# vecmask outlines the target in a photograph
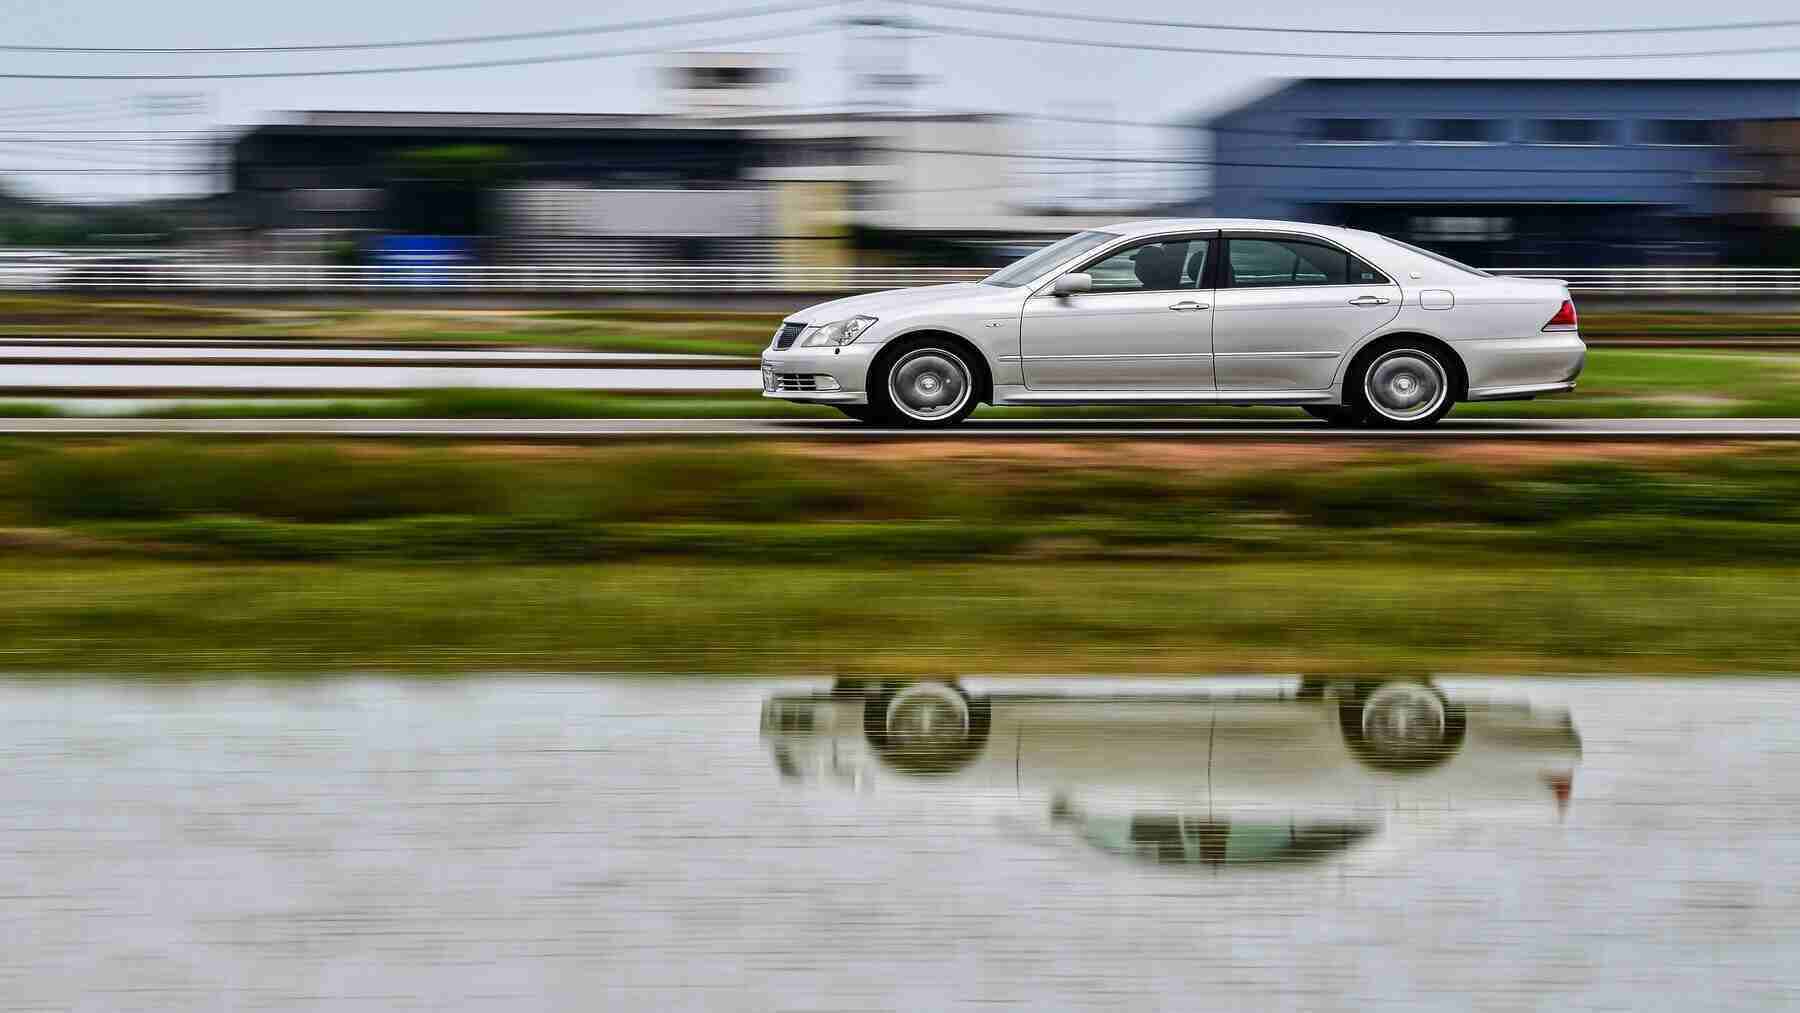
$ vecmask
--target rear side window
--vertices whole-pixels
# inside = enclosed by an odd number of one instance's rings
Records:
[[[1486,272],[1427,249],[1389,237],[1383,235],[1384,240],[1394,245],[1459,271],[1476,276],[1487,278],[1494,276]]]
[[[1359,258],[1351,256],[1349,260],[1349,284],[1390,284],[1389,278]]]
[[[1323,285],[1341,285],[1349,283],[1350,256],[1343,251],[1328,245],[1299,240],[1244,238],[1234,238],[1229,241],[1227,269],[1232,287],[1281,287]]]

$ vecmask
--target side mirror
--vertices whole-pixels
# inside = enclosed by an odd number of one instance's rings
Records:
[[[1060,297],[1089,292],[1092,288],[1092,276],[1085,273],[1071,273],[1060,276],[1053,284],[1052,295]]]

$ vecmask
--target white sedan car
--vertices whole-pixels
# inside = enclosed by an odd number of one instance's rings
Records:
[[[761,728],[781,780],[897,795],[922,792],[1022,802],[1094,847],[1153,861],[1216,866],[1301,862],[1330,856],[1374,835],[1394,813],[1450,813],[1498,816],[1561,813],[1569,804],[1583,748],[1568,710],[1499,699],[1447,695],[1427,679],[1303,679],[1298,689],[1196,686],[1193,690],[1069,693],[1022,688],[974,695],[953,682],[841,683],[828,692],[788,692],[769,697],[763,707]]]
[[[1430,426],[1459,401],[1524,399],[1573,389],[1586,355],[1566,282],[1499,277],[1371,232],[1299,223],[1214,219],[1164,219],[1124,223],[1067,237],[980,281],[880,292],[818,304],[787,317],[761,359],[765,397],[833,405],[858,420],[910,426],[945,426],[965,419],[977,405],[1180,404],[1291,405],[1339,425]]]

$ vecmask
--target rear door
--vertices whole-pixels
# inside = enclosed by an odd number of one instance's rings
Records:
[[[1219,391],[1322,390],[1329,387],[1344,355],[1357,341],[1396,318],[1401,304],[1401,289],[1391,279],[1339,246],[1307,235],[1271,233],[1232,233],[1225,235],[1218,290],[1214,293],[1213,343]]]
[[[1046,288],[1026,301],[1022,322],[1022,353],[1026,385],[1036,390],[1205,391],[1213,390],[1211,279],[1215,239],[1208,234],[1155,237],[1100,255],[1074,270],[1092,275],[1092,292],[1056,297]]]

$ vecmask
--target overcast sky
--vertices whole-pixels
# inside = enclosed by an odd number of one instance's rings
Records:
[[[1322,37],[1088,24],[1057,19],[1057,12],[1306,27],[1499,30],[1665,25],[1800,18],[1791,0],[1753,0],[1707,5],[1650,0],[1595,0],[1579,5],[1542,0],[1512,0],[1474,12],[1435,0],[1366,1],[1323,9],[1314,0],[1267,0],[1238,6],[1150,0],[1129,4],[1085,0],[994,0],[1009,6],[1042,8],[1040,17],[1022,18],[866,2],[715,24],[505,43],[318,53],[205,55],[0,53],[0,72],[15,74],[243,73],[471,61],[633,47],[691,48],[711,39],[772,32],[774,40],[718,47],[786,53],[795,73],[782,95],[791,106],[828,107],[847,97],[846,59],[866,66],[896,59],[897,45],[858,44],[847,53],[841,30],[820,30],[820,20],[849,10],[899,12],[936,23],[1073,39],[1335,54],[1517,55],[1590,54],[1794,45],[1794,52],[1654,60],[1556,62],[1398,63],[1133,51],[932,35],[908,44],[909,69],[929,78],[913,101],[926,107],[1163,120],[1208,113],[1285,77],[1316,75],[1421,76],[1800,77],[1800,28],[1580,38],[1472,39]],[[209,81],[60,81],[0,79],[0,170],[57,168],[82,172],[0,173],[42,195],[141,195],[178,178],[96,174],[91,170],[191,163],[178,151],[144,152],[143,139],[59,132],[191,129],[260,122],[281,109],[392,109],[593,112],[658,111],[654,55],[516,67],[365,76]],[[288,5],[231,0],[0,0],[0,45],[216,47],[364,42],[557,29],[745,7],[720,0],[617,0],[610,4],[554,0],[310,1]],[[1131,153],[1169,152],[1181,142],[1173,132],[1036,123],[1026,137],[1029,150],[1081,150],[1108,144]],[[150,117],[138,99],[149,94],[196,95],[195,112]],[[25,136],[58,142],[25,144]]]

